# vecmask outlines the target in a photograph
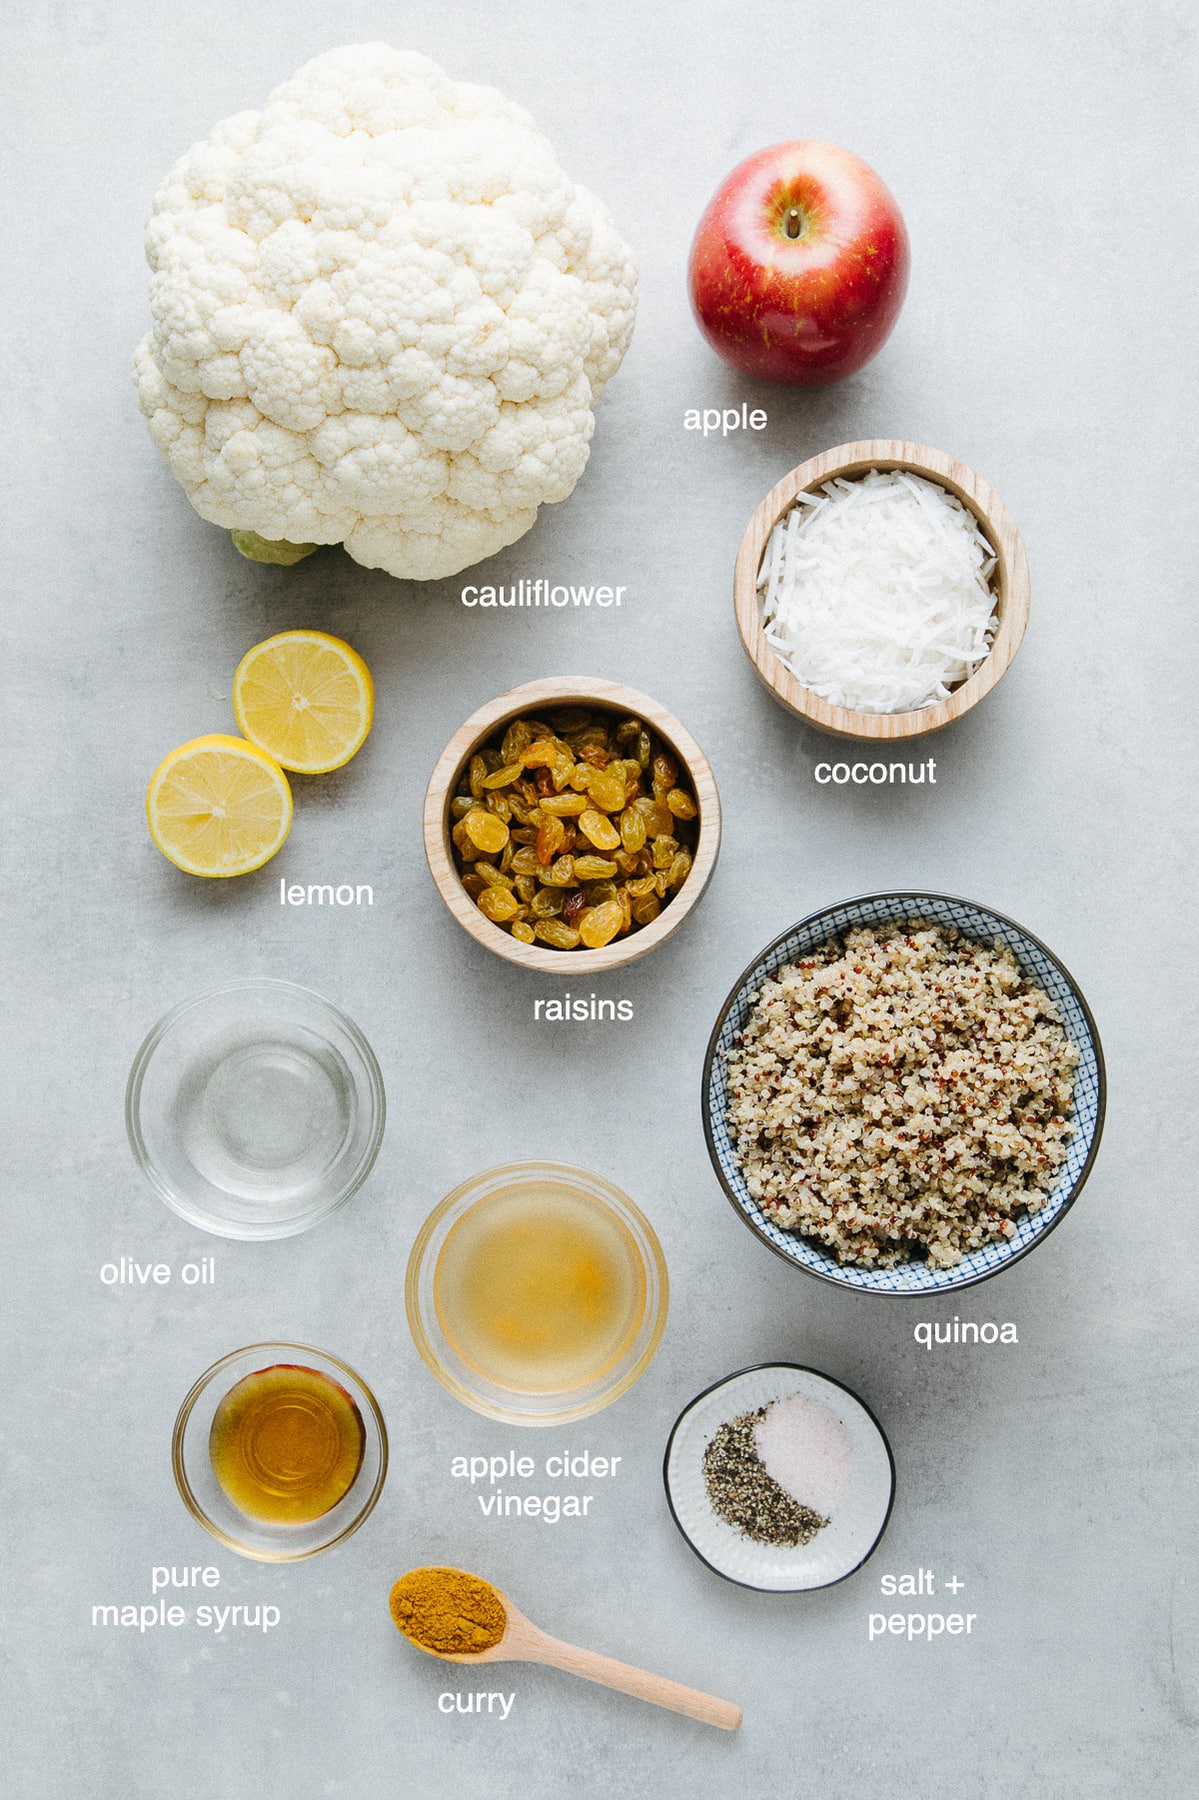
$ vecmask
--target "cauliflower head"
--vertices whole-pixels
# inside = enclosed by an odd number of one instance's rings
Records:
[[[146,234],[153,327],[135,353],[135,383],[153,438],[201,516],[222,526],[293,545],[342,543],[359,564],[413,580],[447,577],[513,543],[532,527],[540,505],[567,499],[587,463],[597,397],[624,357],[635,319],[636,264],[600,200],[567,178],[527,112],[489,88],[452,81],[427,57],[366,43],[320,55],[272,93],[264,109],[227,118],[177,162],[157,192]]]

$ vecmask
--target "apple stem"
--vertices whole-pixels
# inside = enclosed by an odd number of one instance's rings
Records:
[[[785,233],[789,239],[798,239],[801,234],[802,226],[802,216],[800,210],[795,207],[791,207],[786,214],[785,225]]]

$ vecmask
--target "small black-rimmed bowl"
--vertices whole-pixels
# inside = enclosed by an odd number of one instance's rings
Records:
[[[738,979],[720,1011],[708,1045],[702,1078],[705,1133],[713,1168],[733,1208],[761,1241],[793,1266],[839,1286],[865,1292],[921,1296],[964,1289],[994,1275],[1032,1251],[1060,1221],[1085,1184],[1098,1151],[1106,1105],[1106,1078],[1100,1041],[1092,1013],[1071,974],[1039,939],[1004,915],[970,901],[930,892],[868,894],[819,910],[780,935],[760,953]],[[735,1153],[728,1125],[726,1059],[745,1023],[762,982],[784,965],[859,925],[885,924],[910,919],[957,929],[965,938],[1008,946],[1022,970],[1056,1002],[1065,1030],[1079,1051],[1072,1112],[1074,1128],[1059,1178],[1042,1207],[1017,1219],[1015,1234],[972,1252],[951,1267],[939,1268],[919,1259],[881,1270],[840,1264],[820,1243],[774,1224],[750,1195]]]
[[[736,1372],[697,1395],[678,1416],[668,1442],[662,1469],[667,1499],[675,1524],[695,1555],[717,1574],[738,1585],[764,1592],[803,1592],[831,1586],[847,1578],[867,1561],[881,1540],[891,1514],[895,1488],[894,1458],[882,1427],[865,1403],[841,1382],[803,1365],[771,1362]],[[759,1544],[720,1518],[713,1509],[703,1474],[703,1454],[720,1427],[745,1414],[790,1398],[809,1399],[833,1415],[848,1437],[851,1455],[844,1493],[828,1510],[828,1522],[807,1545],[792,1547]]]

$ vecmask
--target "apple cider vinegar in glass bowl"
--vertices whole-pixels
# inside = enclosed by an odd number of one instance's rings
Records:
[[[437,1378],[464,1404],[507,1423],[550,1424],[583,1417],[610,1403],[637,1380],[655,1353],[665,1322],[668,1284],[660,1247],[652,1228],[624,1194],[600,1178],[560,1164],[526,1163],[495,1168],[454,1190],[426,1221],[410,1257],[406,1292],[409,1321],[417,1347]]]
[[[635,1239],[614,1212],[597,1206],[588,1196],[561,1183],[527,1177],[474,1203],[454,1223],[435,1261],[433,1289],[436,1315],[453,1349],[478,1373],[509,1386],[560,1394],[601,1375],[617,1363],[634,1340],[645,1306],[645,1272]]]

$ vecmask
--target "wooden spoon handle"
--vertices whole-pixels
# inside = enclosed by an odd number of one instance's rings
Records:
[[[725,1730],[736,1730],[742,1722],[742,1710],[731,1703],[600,1654],[539,1634],[539,1642],[521,1652],[527,1659],[541,1662],[664,1708],[672,1710]]]

